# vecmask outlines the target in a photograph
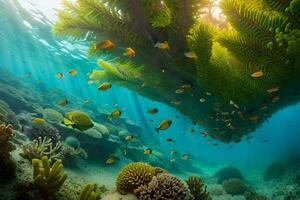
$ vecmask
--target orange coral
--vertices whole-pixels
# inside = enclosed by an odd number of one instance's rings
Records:
[[[2,124],[1,126],[0,124],[0,140],[3,141],[7,141],[13,138],[14,134],[13,136],[13,126],[11,124],[7,125]]]

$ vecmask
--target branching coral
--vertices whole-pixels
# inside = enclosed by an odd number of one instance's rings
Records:
[[[156,176],[154,176],[150,183],[147,185],[142,185],[137,189],[134,191],[137,197],[141,200],[149,200],[147,199],[156,200],[166,199],[181,200],[192,200],[194,199],[185,183],[178,178],[172,175],[165,173],[163,173]]]
[[[11,151],[15,150],[15,145],[12,144],[11,141],[14,135],[13,132],[12,125],[0,125],[0,176],[1,180],[5,179],[9,179],[14,177],[14,165],[12,161],[11,162],[10,153]]]
[[[256,127],[277,110],[298,100],[294,93],[298,89],[299,80],[296,74],[300,72],[299,45],[300,31],[299,16],[299,0],[290,0],[286,1],[254,0],[250,2],[245,0],[222,0],[221,7],[230,25],[223,25],[223,30],[202,20],[194,17],[199,10],[199,1],[159,0],[148,1],[144,0],[114,1],[77,0],[73,3],[64,0],[64,8],[59,13],[59,19],[53,29],[54,35],[70,36],[76,39],[87,39],[92,45],[89,52],[99,58],[99,64],[103,69],[94,71],[91,75],[92,79],[110,81],[136,91],[140,94],[155,100],[163,102],[174,107],[208,129],[209,135],[214,138],[224,142],[239,141],[243,135],[253,131]],[[94,45],[105,39],[111,39],[120,47],[132,47],[137,51],[137,56],[130,60],[124,57],[121,48],[117,48],[109,53],[95,50]],[[161,50],[153,47],[156,42],[169,42],[170,50]],[[175,94],[175,90],[185,84],[191,84],[193,88],[185,90],[182,94]],[[198,59],[191,59],[184,56],[188,51],[197,54]],[[262,71],[264,75],[259,78],[255,78],[250,75],[258,71]],[[274,92],[266,92],[275,87],[281,89]],[[202,8],[206,6],[204,1],[200,3]]]
[[[210,200],[211,198],[209,194],[206,189],[206,185],[205,187],[204,183],[201,178],[194,176],[192,176],[187,179],[189,180],[186,180],[188,187],[191,193],[195,199],[196,200]]]
[[[80,195],[79,200],[96,200],[100,199],[100,197],[101,193],[97,192],[96,191],[96,184],[92,183],[93,184],[87,184],[84,188]]]
[[[117,189],[118,192],[122,194],[131,193],[140,186],[149,183],[153,177],[156,173],[156,168],[153,167],[148,164],[140,162],[135,162],[137,163],[131,163],[127,165],[119,172],[116,183]]]
[[[67,174],[61,172],[63,166],[61,160],[56,160],[55,162],[51,167],[47,156],[44,156],[40,159],[34,159],[32,160],[33,170],[33,176],[35,184],[37,185],[39,189],[48,194],[51,195],[56,192],[60,190],[60,189],[64,183],[67,177]]]
[[[21,154],[21,156],[29,160],[36,159],[40,159],[44,156],[48,156],[48,157],[51,163],[52,162],[63,157],[62,150],[62,143],[59,141],[54,145],[53,146],[52,139],[45,137],[42,138],[40,137],[32,141],[32,143],[24,145],[23,146],[23,151]]]

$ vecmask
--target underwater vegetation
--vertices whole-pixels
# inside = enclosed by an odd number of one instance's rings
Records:
[[[210,200],[211,198],[208,191],[207,192],[207,187],[205,185],[203,180],[199,177],[195,176],[190,176],[186,181],[186,182],[191,193],[194,197],[197,200]]]
[[[207,20],[197,12],[207,5],[206,1],[155,0],[151,1],[137,0],[122,1],[118,0],[111,1],[81,0],[73,2],[63,0],[64,8],[58,12],[59,18],[53,28],[53,33],[57,36],[71,37],[75,40],[86,40],[90,43],[89,56],[98,58],[98,63],[102,70],[93,70],[90,74],[90,78],[99,82],[97,86],[103,86],[103,80],[129,88],[139,94],[174,107],[197,123],[205,127],[209,136],[226,143],[233,141],[238,143],[242,136],[253,131],[264,121],[281,108],[299,101],[299,81],[298,77],[300,62],[299,56],[300,50],[300,22],[299,0],[255,0],[251,1],[241,0],[221,0],[221,7],[227,21],[217,24],[209,23],[213,20]]]

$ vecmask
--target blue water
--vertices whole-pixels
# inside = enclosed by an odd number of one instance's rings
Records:
[[[215,169],[219,166],[233,165],[242,168],[263,168],[270,162],[287,156],[291,152],[296,151],[300,152],[300,104],[293,105],[277,112],[252,134],[253,138],[250,143],[243,141],[238,144],[223,144],[214,140],[210,145],[199,133],[204,131],[202,127],[196,126],[187,118],[172,108],[138,95],[133,91],[114,85],[111,90],[102,93],[97,91],[96,86],[87,84],[88,78],[87,74],[94,69],[99,69],[95,59],[87,58],[85,52],[87,48],[85,41],[73,41],[54,37],[51,32],[51,27],[55,17],[55,9],[46,6],[42,7],[33,3],[29,8],[30,1],[12,0],[0,0],[0,63],[1,69],[10,72],[23,81],[37,85],[33,89],[42,92],[48,90],[60,90],[81,100],[91,99],[93,103],[89,108],[95,112],[97,109],[108,113],[115,108],[123,110],[123,117],[130,120],[143,128],[143,136],[150,144],[156,137],[160,142],[159,149],[167,155],[170,150],[175,149],[183,153],[192,154],[192,159],[197,161],[202,166]],[[153,129],[165,118],[172,118],[174,122],[171,128],[158,135]],[[60,72],[66,74],[71,69],[78,69],[78,76],[66,76],[62,79],[55,78],[55,74]],[[150,117],[146,110],[151,107],[159,108],[159,114]],[[163,141],[168,137],[174,138],[175,142],[170,144]],[[28,72],[32,74],[29,78],[24,75]],[[195,129],[195,133],[190,132],[191,127]],[[153,124],[148,120],[153,119]],[[180,117],[175,119],[176,114]],[[219,146],[214,146],[215,142]]]

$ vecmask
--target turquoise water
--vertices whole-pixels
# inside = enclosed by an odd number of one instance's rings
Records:
[[[292,153],[300,153],[300,120],[299,116],[300,110],[300,104],[289,106],[275,113],[256,130],[252,134],[251,144],[246,139],[239,143],[223,144],[217,141],[208,142],[200,133],[205,130],[200,126],[195,126],[191,120],[174,109],[163,104],[146,98],[118,85],[113,85],[112,89],[104,92],[99,92],[94,84],[87,84],[88,78],[87,74],[94,69],[98,69],[97,60],[86,57],[87,45],[85,41],[75,41],[54,37],[51,31],[52,25],[56,18],[54,9],[59,8],[59,4],[54,3],[46,5],[28,0],[0,0],[0,62],[1,72],[10,73],[11,76],[16,77],[25,84],[30,83],[33,91],[47,97],[51,96],[50,91],[59,91],[60,96],[51,98],[55,103],[66,96],[70,97],[70,108],[75,109],[79,104],[91,113],[100,111],[108,114],[114,109],[122,109],[122,117],[142,128],[142,139],[144,146],[160,152],[169,159],[173,158],[169,154],[169,150],[176,150],[182,154],[189,154],[192,163],[200,169],[206,175],[212,174],[221,167],[230,165],[240,168],[245,174],[254,170],[262,170],[272,161],[285,158]],[[155,133],[155,128],[164,118],[171,118],[174,122],[169,129],[159,134]],[[55,78],[56,73],[66,73],[71,69],[76,69],[79,73],[75,76],[66,76],[61,79]],[[189,172],[183,161],[179,159],[180,173]],[[158,108],[159,112],[155,115],[148,114],[147,110],[152,107]],[[176,143],[166,143],[164,138],[173,138]],[[92,105],[84,105],[83,102],[88,99],[92,101]],[[43,98],[37,95],[32,97],[43,102]],[[30,77],[26,77],[26,73],[31,73]],[[192,127],[196,132],[191,132]],[[249,174],[245,176],[253,176]]]

